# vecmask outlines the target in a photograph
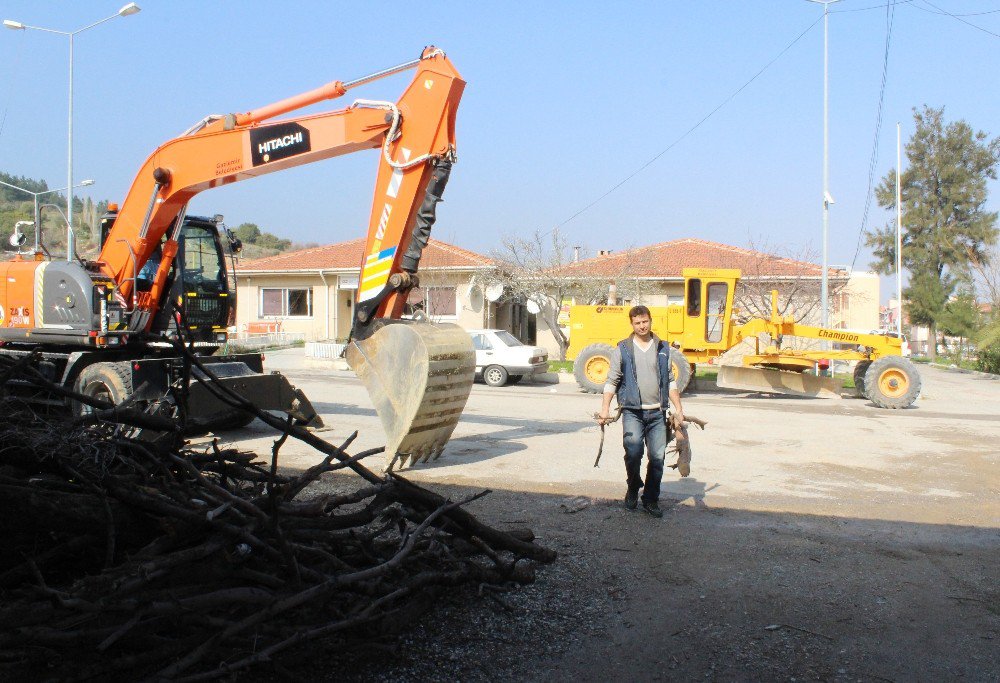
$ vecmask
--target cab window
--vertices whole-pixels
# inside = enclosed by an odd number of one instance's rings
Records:
[[[222,292],[225,286],[224,275],[225,270],[222,265],[214,231],[198,226],[186,226],[182,233],[183,247],[183,277],[186,291]]]
[[[687,315],[693,317],[701,316],[701,283],[700,279],[692,279],[688,281],[687,290]]]
[[[710,283],[707,288],[706,335],[706,342],[718,342],[722,340],[723,328],[725,320],[726,304],[728,289],[728,283]]]

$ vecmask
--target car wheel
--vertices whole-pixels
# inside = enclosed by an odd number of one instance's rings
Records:
[[[485,383],[490,386],[498,387],[503,386],[507,383],[509,375],[504,367],[497,365],[492,365],[485,368],[483,372],[483,378]]]
[[[516,384],[523,379],[523,375],[509,375],[507,384],[512,385]]]

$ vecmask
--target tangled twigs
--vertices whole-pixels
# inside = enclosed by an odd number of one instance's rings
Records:
[[[88,419],[42,417],[17,400],[0,395],[0,409],[7,418],[0,428],[0,527],[6,550],[0,556],[0,676],[43,677],[208,680],[264,662],[297,644],[319,637],[347,641],[403,631],[435,588],[465,584],[503,586],[533,581],[535,562],[552,562],[556,554],[531,542],[530,534],[512,535],[487,526],[462,507],[487,491],[455,503],[398,476],[379,476],[361,464],[364,457],[382,450],[347,453],[354,436],[338,447],[293,424],[264,413],[279,433],[267,460],[211,442],[199,451],[173,437],[149,441],[136,435],[135,424],[164,426],[173,436],[182,432],[176,421],[131,407],[128,412],[103,405]],[[306,471],[286,475],[278,466],[279,448],[290,437],[314,445],[324,458]],[[335,470],[350,470],[359,476],[339,478],[337,491],[317,491],[320,477]],[[29,381],[38,380],[29,365],[0,364],[0,372]],[[223,387],[213,386],[219,395],[242,407]]]

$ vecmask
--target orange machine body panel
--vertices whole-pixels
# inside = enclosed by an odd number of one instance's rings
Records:
[[[7,329],[20,329],[29,330],[36,326],[36,317],[35,280],[42,262],[15,257],[14,261],[0,262],[0,327]]]

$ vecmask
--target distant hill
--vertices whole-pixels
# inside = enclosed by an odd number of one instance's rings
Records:
[[[0,181],[36,193],[46,193],[39,196],[40,213],[42,218],[42,242],[53,256],[64,257],[66,250],[66,225],[64,216],[66,197],[62,192],[49,192],[49,188],[45,181],[0,172]],[[11,246],[9,241],[17,221],[34,221],[34,197],[30,194],[0,184],[0,260],[9,260],[17,253],[17,249]],[[98,248],[97,240],[100,217],[107,211],[108,200],[93,201],[89,198],[74,197],[74,224],[76,232],[77,251],[81,256],[88,257],[96,255]],[[242,240],[244,247],[243,258],[259,258],[273,255],[299,247],[291,241],[262,230],[255,223],[243,223],[232,231]],[[26,245],[29,249],[34,244],[33,229],[29,227]]]

